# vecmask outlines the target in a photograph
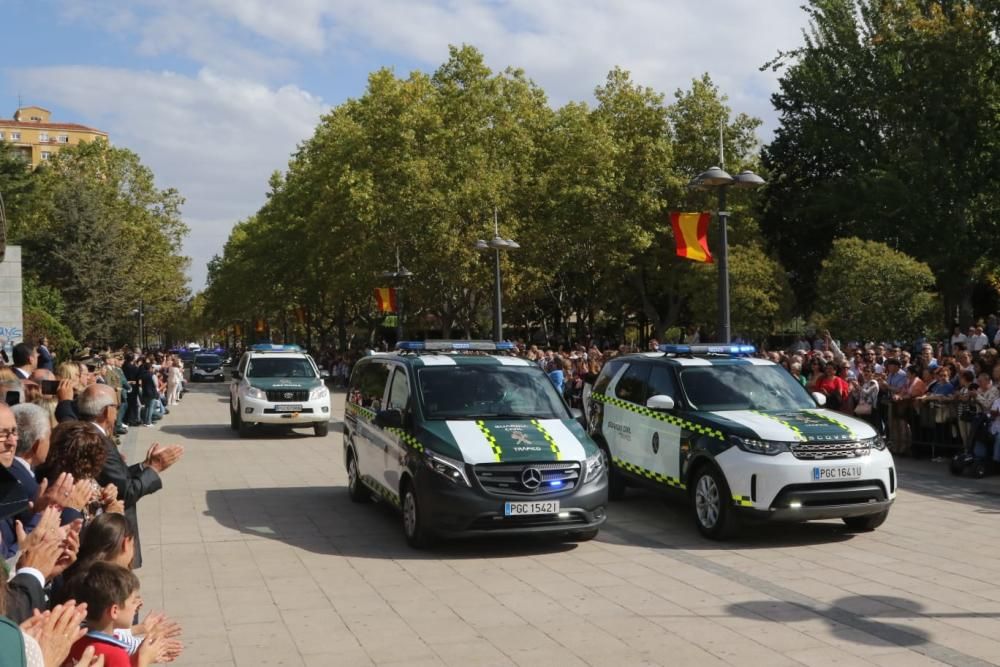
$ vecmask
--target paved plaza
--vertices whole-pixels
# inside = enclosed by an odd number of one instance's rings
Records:
[[[941,463],[900,461],[900,493],[887,523],[874,533],[850,535],[839,522],[764,527],[730,543],[712,543],[698,536],[687,509],[638,490],[609,508],[609,520],[596,540],[578,545],[529,540],[452,543],[423,553],[406,546],[397,516],[382,505],[354,505],[347,497],[341,447],[342,394],[334,396],[334,420],[329,437],[315,438],[310,431],[261,433],[257,439],[241,440],[229,428],[225,385],[195,386],[157,429],[134,429],[123,445],[130,461],[138,460],[152,442],[184,444],[185,458],[164,474],[164,489],[139,503],[144,566],[139,571],[146,610],[161,609],[182,622],[187,649],[176,665],[411,665],[587,665],[620,667],[634,665],[872,665],[895,666],[1000,664],[1000,480],[951,479]]]

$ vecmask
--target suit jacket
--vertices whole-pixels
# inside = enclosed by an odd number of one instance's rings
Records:
[[[22,369],[18,367],[13,367],[13,371],[19,379],[27,379],[30,377],[30,373],[26,372]]]
[[[37,348],[38,361],[37,362],[36,367],[40,369],[44,369],[54,371],[54,361],[51,353],[46,346],[40,344]]]
[[[17,574],[7,582],[6,611],[5,616],[18,624],[31,617],[34,609],[45,611],[47,607],[44,589],[35,576],[26,573]],[[0,576],[7,576],[5,566],[0,571]]]
[[[113,440],[105,434],[104,439],[107,456],[106,461],[97,481],[102,486],[112,482],[118,489],[118,498],[124,501],[126,518],[135,533],[135,554],[133,562],[133,569],[141,566],[141,553],[139,532],[137,520],[137,503],[141,497],[155,492],[162,488],[162,480],[156,471],[140,463],[127,466]]]
[[[77,408],[75,400],[62,400],[57,403],[55,414],[57,422],[61,423],[69,421],[78,421]]]
[[[19,548],[16,539],[15,521],[20,520],[26,532],[30,532],[33,528],[39,517],[29,509],[25,510],[0,522],[0,554],[5,560],[16,554]],[[34,477],[33,473],[16,459],[8,470],[17,480],[28,499],[34,500],[38,492],[39,486]]]

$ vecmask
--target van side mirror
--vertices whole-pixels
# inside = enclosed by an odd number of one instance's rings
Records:
[[[818,392],[812,392],[811,396],[815,402],[820,408],[826,405],[827,399],[824,393]]]
[[[381,428],[403,428],[405,423],[403,412],[398,409],[390,409],[386,410],[380,410],[376,412],[374,419],[374,425]]]
[[[326,379],[330,378],[330,374],[328,370],[324,369],[320,369],[320,376],[322,379]]]
[[[674,409],[675,405],[673,398],[667,395],[661,395],[654,395],[647,400],[646,407],[657,410],[670,410]]]

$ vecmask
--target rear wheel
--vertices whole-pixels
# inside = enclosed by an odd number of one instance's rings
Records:
[[[348,480],[348,491],[350,499],[356,503],[364,503],[370,501],[371,497],[370,491],[361,480],[356,458],[352,449],[349,455],[347,466]]]
[[[404,534],[409,545],[416,549],[424,549],[430,546],[433,541],[431,533],[427,530],[424,517],[411,482],[404,483],[402,495],[402,513]]]
[[[693,477],[692,494],[692,504],[697,528],[706,537],[713,539],[723,539],[731,534],[736,524],[736,518],[733,513],[728,486],[720,473],[710,465],[705,465],[698,469]]]
[[[328,434],[329,426],[329,422],[318,422],[313,424],[314,432],[315,436],[319,437],[323,437]]]
[[[866,532],[873,531],[885,521],[888,515],[888,510],[881,512],[881,513],[863,516],[851,517],[846,517],[842,519],[849,530],[857,532]]]

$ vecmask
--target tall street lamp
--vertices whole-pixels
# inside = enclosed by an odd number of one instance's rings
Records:
[[[413,277],[413,273],[401,265],[398,247],[396,249],[396,267],[395,271],[386,271],[379,273],[380,277],[390,280],[397,291],[396,335],[396,342],[403,340],[404,331],[403,324],[404,312],[403,289],[406,281]]]
[[[495,251],[495,282],[493,330],[494,340],[498,342],[503,341],[502,304],[502,287],[500,263],[500,250],[512,250],[520,248],[519,244],[511,239],[503,239],[499,234],[496,208],[494,212],[495,234],[491,240],[487,241],[481,239],[476,241],[473,247],[478,250],[486,251],[491,249]]]
[[[144,351],[146,350],[145,331],[145,313],[144,300],[140,297],[138,308],[132,310],[132,314],[137,316],[138,326],[138,331],[139,347]]]
[[[717,215],[720,227],[720,248],[718,254],[718,309],[717,336],[721,342],[728,344],[731,340],[728,255],[727,222],[729,214],[726,210],[726,192],[729,187],[746,188],[754,188],[762,185],[766,182],[753,172],[746,169],[733,177],[720,167],[714,166],[695,177],[689,184],[689,188],[703,190],[716,190],[718,198],[718,206]]]

